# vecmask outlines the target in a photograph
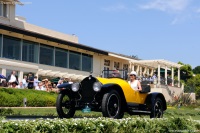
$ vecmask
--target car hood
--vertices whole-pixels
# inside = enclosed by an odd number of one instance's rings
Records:
[[[127,88],[128,87],[129,89],[130,86],[127,81],[119,78],[105,78],[97,77],[98,81],[101,82],[103,85],[106,84],[112,83],[110,84],[114,83],[112,84],[117,84],[122,87],[126,87]]]

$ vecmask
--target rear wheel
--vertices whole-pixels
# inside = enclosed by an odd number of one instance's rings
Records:
[[[68,94],[59,94],[57,98],[56,105],[57,112],[60,118],[70,118],[74,116],[75,112],[75,105],[71,98]]]
[[[152,103],[152,108],[150,116],[150,118],[162,118],[163,116],[163,103],[161,99],[160,98],[156,98],[155,102],[154,103],[153,105]]]
[[[124,113],[123,109],[122,108],[122,101],[120,96],[118,92],[114,90],[113,90],[109,92],[104,94],[102,101],[102,113],[104,117],[107,117],[119,119],[123,117]]]

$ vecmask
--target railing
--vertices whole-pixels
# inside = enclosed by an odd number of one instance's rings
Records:
[[[181,86],[180,81],[177,80],[172,80],[173,79],[167,78],[167,79],[162,79],[160,80],[160,84],[162,87],[163,85],[165,86],[168,85],[168,86],[179,87]],[[156,81],[156,84],[158,84],[159,83],[159,81]],[[154,84],[155,84],[155,81],[154,81]],[[166,83],[168,83],[166,84]],[[167,81],[167,82],[166,82]],[[174,83],[174,84],[173,84]],[[180,85],[180,86],[179,86]]]

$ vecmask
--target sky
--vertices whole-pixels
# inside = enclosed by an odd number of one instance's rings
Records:
[[[135,55],[144,60],[155,59],[163,59],[175,62],[181,61],[185,64],[190,64],[193,68],[200,65],[200,0],[108,0],[61,0],[57,1],[43,0],[22,0],[20,1],[25,4],[23,6],[17,5],[16,15],[25,17],[28,23],[68,34],[75,34],[79,39],[79,43],[99,49],[130,56],[131,55]]]

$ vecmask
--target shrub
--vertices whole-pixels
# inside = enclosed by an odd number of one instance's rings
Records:
[[[199,123],[195,122],[196,121],[189,120],[182,118],[157,119],[133,118],[129,118],[117,120],[118,119],[102,118],[84,118],[82,119],[49,119],[45,120],[41,119],[33,120],[13,121],[1,122],[0,120],[0,132],[20,132],[24,133],[28,132],[33,133],[45,132],[54,133],[58,132],[60,133],[73,132],[73,133],[77,132],[81,132],[85,133],[89,132],[98,133],[117,133],[115,132],[124,133],[147,133],[153,133],[174,132],[197,132],[200,128]]]
[[[23,99],[25,98],[27,99],[27,103],[26,106],[35,107],[55,106],[57,94],[56,93],[52,93],[41,91],[34,90],[22,89],[14,89],[0,88],[0,107],[20,107],[24,106],[23,103]]]

